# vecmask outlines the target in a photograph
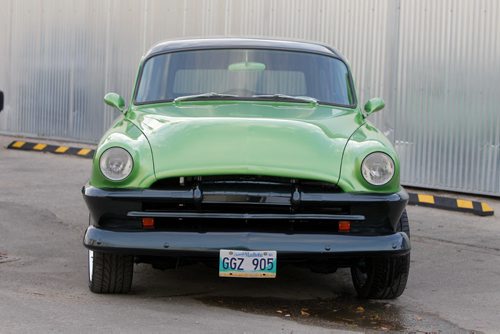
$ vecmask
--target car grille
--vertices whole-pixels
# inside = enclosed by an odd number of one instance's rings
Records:
[[[201,185],[205,186],[216,185],[243,187],[257,187],[264,190],[271,186],[292,187],[298,186],[306,190],[313,191],[323,190],[333,192],[340,192],[340,188],[335,184],[321,181],[297,179],[281,177],[245,175],[232,175],[230,176],[208,176],[186,177],[178,177],[161,179],[154,183],[150,188],[163,190],[192,188]]]
[[[158,198],[143,201],[143,213],[175,213],[184,214],[190,217],[161,217],[155,219],[155,226],[157,230],[209,232],[214,231],[238,231],[282,233],[313,233],[338,232],[338,222],[327,219],[318,219],[313,215],[349,215],[349,205],[324,206],[321,202],[308,204],[294,203],[294,197],[304,193],[321,195],[342,192],[335,184],[317,181],[277,177],[257,176],[202,176],[204,177],[169,178],[160,180],[151,186],[151,190],[176,191],[186,191],[197,190],[203,195],[199,201],[189,200],[178,202],[165,201]],[[267,214],[286,217],[282,219],[276,218],[245,218],[244,214],[252,215]],[[205,218],[192,217],[188,214],[207,214]],[[291,215],[306,218],[294,219],[289,219]],[[230,215],[225,217],[216,214]]]

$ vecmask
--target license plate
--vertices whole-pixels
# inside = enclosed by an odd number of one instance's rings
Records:
[[[219,272],[219,276],[222,277],[258,278],[276,278],[277,251],[252,251],[230,250],[220,249]]]

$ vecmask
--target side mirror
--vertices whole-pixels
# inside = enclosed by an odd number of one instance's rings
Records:
[[[3,91],[0,91],[0,111],[2,111],[4,107],[4,95]]]
[[[373,113],[378,111],[384,108],[385,107],[385,103],[382,98],[373,98],[369,100],[368,100],[364,107],[366,117]]]
[[[125,102],[123,98],[119,94],[111,92],[112,93],[107,93],[104,98],[104,102],[108,105],[117,109],[121,112],[123,113],[125,110]]]

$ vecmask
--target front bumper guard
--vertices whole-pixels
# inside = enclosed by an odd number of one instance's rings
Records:
[[[218,256],[220,249],[251,250],[276,250],[280,256],[291,257],[323,256],[327,257],[348,256],[394,255],[403,255],[408,253],[411,247],[409,238],[404,232],[398,232],[390,235],[372,236],[309,234],[258,233],[254,232],[210,232],[206,233],[153,231],[128,232],[104,230],[90,225],[85,234],[83,243],[88,249],[96,251],[128,254],[138,256],[142,255],[187,256]]]

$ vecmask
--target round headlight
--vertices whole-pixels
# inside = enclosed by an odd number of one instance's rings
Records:
[[[386,154],[381,152],[376,152],[370,154],[366,156],[362,163],[361,171],[364,178],[367,182],[373,185],[383,185],[390,181],[394,174],[394,163],[392,159]]]
[[[108,149],[101,155],[100,160],[100,168],[103,175],[107,178],[113,181],[119,181],[124,179],[129,176],[132,170],[133,165],[133,161],[131,156],[125,149],[118,147],[113,147]]]

